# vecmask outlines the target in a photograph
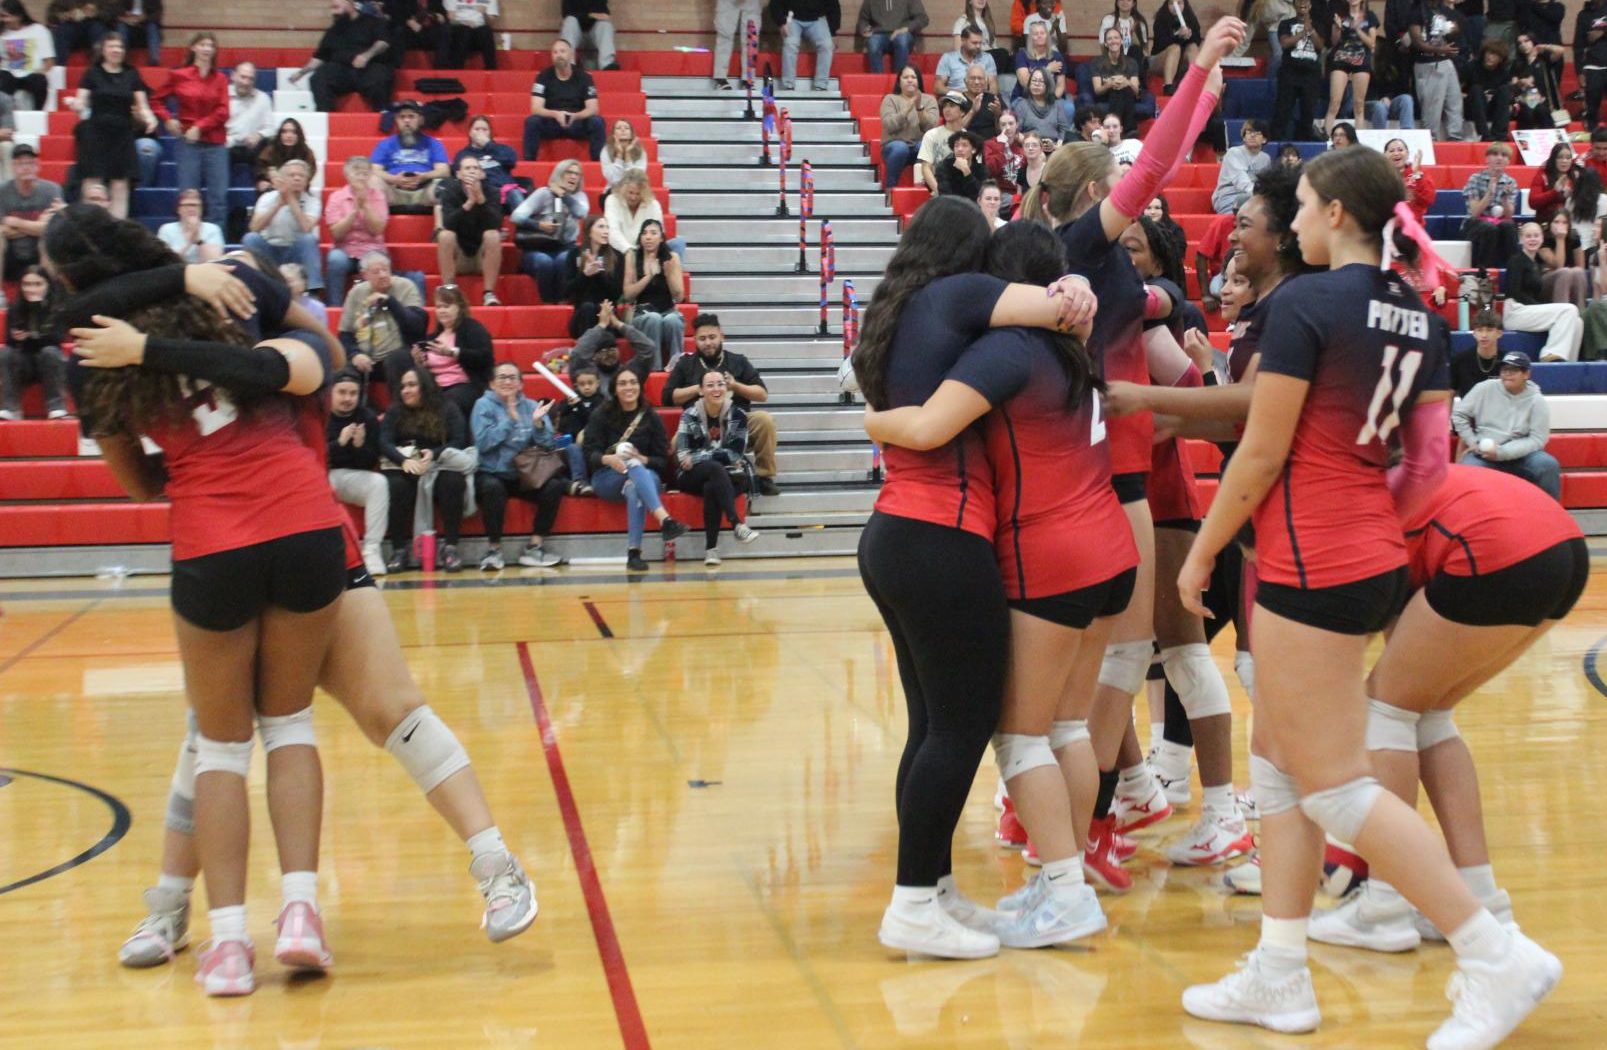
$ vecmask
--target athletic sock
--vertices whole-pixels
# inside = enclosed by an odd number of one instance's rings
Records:
[[[1253,656],[1247,651],[1237,651],[1235,655],[1234,664],[1235,673],[1246,692],[1253,700],[1255,671]]]
[[[1156,752],[1163,746],[1165,739],[1165,727],[1164,723],[1152,723],[1150,731],[1150,752]]]
[[[913,911],[936,901],[938,894],[937,886],[911,886],[895,885],[892,896],[892,905],[897,909],[903,911]]]
[[[159,875],[156,888],[163,891],[178,892],[188,895],[192,892],[196,879],[172,875],[164,873]]]
[[[1076,856],[1058,861],[1046,861],[1041,869],[1045,878],[1053,888],[1058,889],[1081,885],[1085,882],[1081,856]]]
[[[216,943],[227,941],[249,942],[246,909],[245,905],[240,905],[212,909],[208,912],[212,939]]]
[[[1472,959],[1492,964],[1498,963],[1510,952],[1512,944],[1511,935],[1487,909],[1481,908],[1461,926],[1448,934],[1448,941],[1459,959]]]
[[[466,844],[471,853],[472,858],[477,859],[483,855],[509,852],[500,831],[496,824],[471,836],[466,840]]]
[[[1370,878],[1363,884],[1369,897],[1374,903],[1386,905],[1401,901],[1402,897],[1398,890],[1391,884],[1375,876]]]
[[[285,906],[299,902],[308,904],[317,910],[317,871],[293,871],[282,874],[282,902]]]
[[[1139,787],[1149,781],[1151,777],[1151,771],[1145,763],[1141,762],[1135,765],[1120,770],[1119,783],[1119,790],[1125,792]]]
[[[1237,815],[1237,806],[1234,798],[1233,785],[1229,784],[1213,786],[1203,788],[1203,812],[1223,816],[1232,816]]]
[[[1258,951],[1264,969],[1273,977],[1291,976],[1307,966],[1307,936],[1308,918],[1280,919],[1263,915]]]
[[[1470,892],[1482,901],[1496,895],[1499,891],[1493,872],[1493,866],[1489,864],[1458,868],[1459,873]]]
[[[1109,815],[1119,779],[1116,770],[1099,770],[1099,785],[1093,817],[1096,820],[1101,820]]]

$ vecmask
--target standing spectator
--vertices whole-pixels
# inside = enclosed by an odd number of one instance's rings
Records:
[[[178,189],[201,188],[205,194],[205,219],[220,224],[226,221],[226,201],[230,178],[230,167],[226,139],[230,110],[228,78],[216,68],[217,40],[212,32],[199,32],[191,39],[187,63],[170,74],[165,98],[167,113],[166,130],[175,137]]]
[[[749,424],[746,415],[728,395],[725,377],[720,371],[705,371],[700,382],[700,397],[691,403],[683,413],[673,442],[679,471],[677,487],[690,494],[704,497],[705,566],[722,564],[717,548],[723,517],[731,523],[734,537],[741,543],[751,543],[759,535],[744,522],[737,509],[737,486],[733,483],[732,470],[745,472]]]
[[[1011,111],[1016,117],[1023,134],[1047,138],[1058,141],[1069,134],[1071,127],[1059,102],[1051,94],[1047,70],[1035,69],[1027,76],[1025,94],[1011,103]]]
[[[1198,51],[1202,33],[1199,20],[1188,0],[1166,0],[1153,19],[1153,40],[1151,54],[1162,59],[1165,85],[1164,94],[1173,94],[1182,69],[1186,72],[1187,65],[1192,63]]]
[[[1582,321],[1577,307],[1570,303],[1553,303],[1546,300],[1538,256],[1545,234],[1539,225],[1531,222],[1524,225],[1519,237],[1519,249],[1507,260],[1503,288],[1506,298],[1503,310],[1503,326],[1508,331],[1545,333],[1546,341],[1541,351],[1541,361],[1572,361],[1577,359],[1582,339]]]
[[[384,184],[388,201],[393,207],[402,206],[413,208],[433,205],[437,195],[437,183],[451,175],[449,156],[440,140],[421,131],[423,116],[421,107],[416,101],[406,100],[397,105],[394,112],[395,133],[380,141],[370,155],[376,177]]]
[[[678,358],[664,383],[662,402],[666,407],[688,405],[701,395],[703,377],[712,371],[723,375],[727,392],[734,403],[747,414],[750,440],[761,494],[774,496],[779,491],[775,485],[777,430],[770,412],[752,409],[752,405],[768,401],[768,390],[760,374],[747,357],[724,347],[722,326],[717,315],[705,313],[693,318],[695,352]]]
[[[124,63],[125,48],[119,35],[111,34],[101,38],[98,59],[83,74],[75,97],[66,102],[81,117],[74,129],[77,171],[84,184],[101,183],[109,189],[112,213],[119,218],[127,218],[131,182],[139,172],[135,146],[137,128],[154,135],[158,123],[149,105],[148,90],[138,72]]]
[[[134,46],[137,36],[142,37],[147,55],[147,66],[158,67],[161,63],[163,0],[126,0],[118,16],[119,30],[127,46]]]
[[[316,319],[320,328],[328,328],[328,306],[308,292],[308,276],[304,268],[296,263],[280,264],[278,268],[290,292],[291,302],[304,308]]]
[[[1463,52],[1460,19],[1444,0],[1423,0],[1422,5],[1415,9],[1409,27],[1413,57],[1416,92],[1422,108],[1422,125],[1438,140],[1460,140],[1463,134],[1462,89],[1455,61]]]
[[[371,382],[384,378],[395,398],[401,373],[412,364],[407,348],[424,337],[428,320],[418,288],[412,281],[395,279],[389,257],[384,252],[372,251],[360,259],[362,280],[355,284],[343,303],[339,337],[346,349],[350,365]]]
[[[1517,182],[1505,172],[1512,155],[1511,147],[1504,143],[1492,143],[1485,150],[1486,169],[1473,173],[1463,189],[1468,215],[1463,227],[1463,236],[1471,242],[1471,263],[1477,268],[1499,268],[1517,248],[1518,232],[1513,220],[1518,196]]]
[[[336,376],[330,388],[330,413],[326,421],[326,452],[329,482],[339,502],[364,508],[365,524],[361,545],[364,564],[371,575],[386,576],[387,569],[382,550],[389,519],[390,488],[385,476],[379,471],[381,426],[377,417],[362,400],[362,376],[344,370]]]
[[[1338,7],[1332,10],[1332,25],[1328,42],[1330,46],[1327,58],[1329,98],[1325,127],[1332,127],[1338,116],[1347,88],[1353,92],[1352,108],[1357,128],[1367,127],[1366,99],[1372,76],[1374,51],[1376,47],[1379,23],[1364,0],[1340,0]]]
[[[595,85],[587,72],[575,64],[573,47],[566,39],[558,39],[551,47],[552,65],[537,74],[532,87],[531,114],[524,124],[524,160],[538,160],[542,139],[556,137],[588,140],[592,161],[600,157],[605,138],[605,124],[598,114],[599,102]]]
[[[445,25],[446,14],[441,0],[384,0],[383,7],[391,35],[391,47],[399,54],[406,51],[419,50],[435,55],[439,53],[447,33]]]
[[[261,149],[256,160],[255,178],[258,192],[265,192],[272,188],[274,172],[290,160],[298,160],[306,165],[310,181],[316,175],[318,168],[318,159],[307,142],[305,133],[299,121],[294,118],[286,117],[279,125],[277,133]]]
[[[561,443],[550,416],[555,402],[537,402],[525,396],[521,387],[522,377],[517,366],[506,362],[496,366],[492,385],[474,404],[469,424],[480,460],[475,476],[476,495],[487,538],[487,550],[479,566],[482,571],[499,571],[506,566],[501,546],[506,509],[510,498],[519,498],[536,506],[532,535],[516,561],[521,566],[544,568],[563,565],[565,558],[544,551],[544,540],[553,528],[570,481],[561,473],[552,476],[537,490],[526,489],[513,463],[517,454],[531,447],[557,451]]]
[[[1310,140],[1314,138],[1313,129],[1318,117],[1318,102],[1322,87],[1323,32],[1312,16],[1312,0],[1294,0],[1295,14],[1279,23],[1277,30],[1284,56],[1278,73],[1271,133],[1283,140]]]
[[[1453,406],[1452,423],[1466,450],[1460,461],[1466,465],[1488,467],[1523,477],[1555,499],[1560,499],[1560,463],[1544,449],[1549,439],[1550,420],[1549,405],[1532,378],[1529,360],[1523,353],[1515,351],[1502,355],[1498,378],[1482,381]]]
[[[1518,0],[1485,0],[1486,17],[1483,29],[1482,39],[1488,41],[1498,41],[1505,45],[1509,53],[1515,42],[1520,7],[1527,6]]]
[[[563,301],[566,279],[574,268],[573,258],[579,249],[581,226],[589,214],[589,200],[582,187],[582,170],[580,162],[570,159],[556,165],[546,186],[533,193],[512,215],[516,241],[521,252],[520,270],[535,280],[544,302],[557,303]]]
[[[1500,318],[1491,308],[1481,310],[1472,318],[1471,326],[1475,344],[1472,348],[1455,352],[1450,357],[1450,376],[1453,395],[1458,399],[1465,397],[1474,386],[1486,379],[1497,377],[1500,357],[1499,341],[1503,331]]]
[[[1272,158],[1263,150],[1266,140],[1266,133],[1258,120],[1246,119],[1241,128],[1241,145],[1228,150],[1222,160],[1217,184],[1212,196],[1213,210],[1220,215],[1233,215],[1251,197],[1256,176],[1272,167]],[[1289,65],[1288,55],[1284,66]]]
[[[459,271],[482,274],[483,279],[482,305],[489,307],[502,305],[495,291],[500,274],[502,245],[501,228],[503,211],[494,194],[487,193],[478,157],[468,156],[460,160],[456,178],[446,178],[441,188],[438,209],[438,262],[444,285],[454,285]]]
[[[973,64],[981,64],[988,78],[988,90],[996,94],[998,90],[998,72],[993,57],[984,50],[982,33],[977,28],[968,26],[959,33],[960,41],[956,50],[945,54],[939,59],[934,78],[934,95],[938,97],[957,90],[964,83],[968,69]]]
[[[361,95],[370,109],[376,112],[383,111],[392,99],[396,56],[389,52],[389,27],[383,18],[361,11],[352,0],[329,0],[333,19],[307,64],[290,76],[289,81],[294,86],[310,73],[312,93],[317,110],[332,113],[342,98],[355,92]]]
[[[622,296],[623,257],[612,245],[609,219],[604,214],[591,214],[583,223],[577,254],[571,260],[572,268],[567,276],[566,298],[573,306],[569,327],[570,337],[575,338],[598,323],[600,309],[604,304],[619,302]]]
[[[1149,41],[1149,23],[1137,7],[1136,0],[1114,0],[1112,12],[1102,17],[1098,29],[1102,43],[1108,30],[1114,27],[1119,32],[1124,53],[1138,63],[1141,70],[1147,69],[1150,54]],[[1269,75],[1273,75],[1275,71],[1269,70]]]
[[[1592,133],[1598,128],[1601,103],[1607,88],[1607,0],[1588,0],[1576,16],[1574,42],[1575,60],[1585,91],[1585,122]]]
[[[1579,234],[1573,230],[1570,215],[1566,210],[1558,210],[1544,226],[1546,236],[1538,254],[1542,275],[1542,289],[1546,299],[1554,303],[1573,303],[1582,314],[1587,308],[1589,289],[1584,249]]]
[[[484,70],[497,70],[497,65],[494,21],[500,14],[498,0],[442,0],[447,20],[436,51],[437,66],[449,69],[464,69],[470,53],[476,51],[481,55]]]
[[[72,53],[81,48],[94,55],[98,46],[111,27],[103,12],[100,0],[51,0],[46,10],[45,21],[52,35],[54,51],[59,63],[65,64]],[[106,0],[108,7],[114,0]]]
[[[1555,127],[1553,112],[1563,108],[1556,69],[1563,64],[1564,49],[1556,44],[1539,44],[1531,32],[1519,32],[1517,39],[1517,52],[1511,68],[1517,127],[1521,129],[1538,129]],[[1586,75],[1581,68],[1581,78],[1588,79]]]
[[[274,135],[273,102],[269,94],[258,89],[255,64],[248,62],[241,62],[235,66],[230,77],[229,117],[225,131],[225,141],[228,148],[231,165],[245,165],[255,171],[259,153],[265,142]]]
[[[626,503],[628,528],[627,571],[644,573],[649,568],[641,556],[645,519],[650,513],[659,524],[663,540],[669,543],[685,534],[686,526],[669,515],[660,498],[661,475],[668,465],[669,441],[658,413],[643,401],[641,375],[629,368],[621,370],[615,379],[613,398],[595,412],[586,426],[584,444],[595,493],[600,499]]]
[[[61,186],[39,178],[39,160],[33,146],[22,142],[15,147],[12,157],[13,180],[0,185],[0,229],[4,232],[5,244],[3,275],[6,282],[16,282],[22,273],[40,261],[39,241],[50,214],[63,203]]]
[[[643,224],[649,220],[664,224],[664,214],[649,185],[645,171],[628,170],[604,203],[604,214],[608,217],[609,239],[615,250],[623,254],[634,248]],[[678,237],[668,241],[668,247],[679,256],[684,256],[685,244]]]
[[[597,54],[597,68],[610,71],[618,69],[614,39],[614,30],[607,0],[562,0],[561,10],[562,18],[560,36],[576,54],[583,43],[593,47]]]
[[[46,27],[34,21],[20,0],[0,0],[0,71],[0,91],[9,96],[19,90],[27,92],[30,103],[26,108],[34,110],[43,109],[48,98],[48,74],[55,64],[56,51],[52,35]]]
[[[714,20],[715,37],[713,75],[715,86],[720,90],[733,90],[729,77],[733,48],[737,52],[740,78],[745,85],[752,76],[757,76],[757,71],[746,69],[746,43],[750,25],[757,27],[761,21],[761,5],[758,0],[716,0]]]
[[[512,147],[494,140],[490,116],[478,115],[469,122],[469,142],[454,157],[452,163],[455,168],[465,157],[473,156],[478,159],[484,176],[487,194],[500,202],[505,213],[510,213],[519,207],[526,195],[522,187],[515,181],[512,173],[518,162],[518,154]]]
[[[647,364],[657,352],[657,343],[616,315],[612,302],[604,301],[599,308],[596,324],[580,335],[569,355],[569,368],[572,376],[588,367],[597,371],[604,397],[611,396],[613,383],[622,370],[619,340],[625,339],[634,355],[628,367],[647,374]]]
[[[984,142],[983,159],[989,178],[997,183],[1002,193],[1011,198],[1026,191],[1022,175],[1027,162],[1024,146],[1025,139],[1019,132],[1019,122],[1014,112],[1001,114],[999,118],[999,134]]]
[[[630,120],[621,118],[614,121],[609,138],[599,157],[605,182],[604,194],[611,192],[627,170],[635,169],[647,172],[647,153]]]
[[[1012,101],[1026,97],[1028,74],[1036,70],[1043,70],[1047,76],[1050,93],[1057,100],[1066,94],[1066,76],[1069,66],[1065,55],[1050,43],[1048,25],[1039,20],[1028,30],[1026,46],[1019,50],[1014,57],[1016,83],[1011,96]]]
[[[979,63],[973,63],[966,71],[963,93],[968,103],[964,122],[966,127],[985,139],[997,132],[997,117],[1008,108],[996,93],[989,91],[989,81],[984,67]]]
[[[807,35],[815,52],[814,88],[819,91],[828,90],[834,47],[832,38],[840,29],[841,13],[838,0],[770,0],[770,10],[773,20],[782,27],[783,39],[781,89],[785,91],[795,90],[797,59],[802,38]]]
[[[443,397],[458,407],[467,419],[491,382],[495,353],[492,337],[483,324],[472,318],[468,301],[456,285],[442,284],[435,292],[436,324],[434,332],[410,349],[414,365],[428,369]]]
[[[856,34],[865,40],[867,71],[874,73],[884,72],[887,55],[891,53],[894,69],[900,69],[907,64],[912,48],[929,21],[921,0],[867,0],[861,7],[856,26]]]
[[[398,377],[396,401],[381,420],[380,451],[386,462],[386,475],[390,490],[390,517],[388,532],[394,550],[387,568],[395,572],[417,567],[411,552],[416,517],[431,522],[438,512],[442,527],[436,564],[448,573],[462,570],[457,548],[465,506],[467,478],[461,471],[442,468],[443,453],[472,447],[467,422],[456,405],[444,399],[427,369],[409,363]],[[418,506],[428,478],[429,506],[420,513]]]
[[[308,191],[309,172],[304,162],[291,160],[278,169],[273,189],[258,198],[250,222],[250,231],[241,242],[248,249],[261,252],[278,263],[299,262],[309,275],[309,288],[316,293],[324,288],[323,271],[318,231],[321,208],[318,196]]]
[[[1508,52],[1506,44],[1499,40],[1487,40],[1479,47],[1478,60],[1468,72],[1468,100],[1470,115],[1480,139],[1487,141],[1501,141],[1505,139],[1512,114],[1512,70],[1507,60]]]
[[[977,200],[978,204],[989,224],[990,229],[997,229],[1007,224],[1005,219],[1000,216],[1003,197],[999,184],[991,179],[982,181]]]
[[[1428,209],[1435,201],[1437,187],[1433,179],[1422,170],[1420,152],[1414,161],[1410,156],[1405,141],[1399,138],[1392,138],[1385,144],[1384,153],[1401,176],[1407,190],[1407,201],[1419,224],[1423,224]]]
[[[331,302],[342,302],[346,296],[348,279],[355,265],[368,253],[386,251],[385,231],[389,218],[389,205],[368,158],[358,155],[347,159],[343,169],[346,185],[330,193],[325,206],[324,216],[332,246],[327,257],[326,285]]]
[[[982,141],[974,132],[963,130],[952,134],[949,141],[950,155],[937,165],[936,172],[940,195],[956,195],[975,202],[986,173],[985,165],[981,155]]]
[[[158,237],[176,254],[187,263],[200,263],[214,261],[222,257],[225,247],[225,239],[218,225],[203,220],[203,203],[200,191],[192,188],[179,191],[177,203],[177,221],[169,222],[159,228]]]
[[[939,123],[937,101],[924,91],[922,74],[916,66],[905,64],[899,71],[896,91],[884,96],[880,108],[882,135],[881,151],[884,171],[884,187],[890,189],[898,185],[903,173],[914,159],[922,136]]]
[[[62,334],[55,325],[50,282],[41,268],[36,265],[27,268],[20,277],[20,299],[12,305],[7,315],[7,337],[0,354],[0,421],[13,421],[22,419],[21,391],[26,384],[37,381],[42,384],[48,419],[58,419],[68,415],[65,397],[67,362],[61,347]]]
[[[653,369],[666,368],[682,351],[684,339],[684,321],[677,307],[686,298],[684,273],[679,259],[664,242],[663,226],[659,221],[650,219],[643,223],[634,250],[626,253],[623,281],[623,302],[635,304],[630,322],[657,343],[658,351]]]
[[[1125,132],[1131,136],[1137,129],[1136,108],[1144,90],[1143,67],[1124,45],[1120,30],[1113,25],[1103,32],[1103,52],[1090,68],[1092,86],[1095,97],[1111,112],[1121,119]]]
[[[1535,214],[1535,220],[1544,227],[1566,204],[1572,193],[1574,175],[1575,155],[1571,142],[1563,141],[1555,144],[1549,154],[1545,165],[1536,172],[1531,183],[1527,208]]]

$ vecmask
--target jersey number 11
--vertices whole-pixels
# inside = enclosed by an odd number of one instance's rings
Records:
[[[1367,445],[1373,440],[1386,441],[1400,422],[1399,413],[1402,405],[1411,390],[1423,356],[1420,350],[1410,350],[1402,357],[1398,345],[1389,344],[1384,349],[1381,371],[1366,416],[1366,421],[1356,440],[1357,445]],[[1398,378],[1394,370],[1397,355],[1401,357]]]

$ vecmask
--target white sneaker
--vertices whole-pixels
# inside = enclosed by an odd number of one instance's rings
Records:
[[[1219,863],[1247,853],[1254,847],[1254,840],[1243,819],[1236,814],[1220,814],[1207,811],[1184,836],[1166,849],[1166,855],[1175,865],[1202,866]]]
[[[541,546],[527,545],[518,558],[518,564],[527,567],[552,568],[563,565],[566,560],[563,556],[547,553]]]
[[[471,860],[470,872],[477,882],[486,904],[481,924],[490,942],[499,943],[520,934],[533,923],[539,911],[533,882],[511,852],[486,853]]]
[[[19,413],[11,410],[0,410],[0,421],[17,421],[22,418]]]
[[[1337,907],[1315,913],[1308,924],[1308,937],[1312,940],[1340,946],[1361,948],[1379,952],[1404,952],[1418,948],[1421,938],[1413,923],[1411,906],[1396,892],[1381,898],[1370,880],[1354,891]]]
[[[954,884],[952,876],[947,876],[938,883],[938,903],[953,918],[970,929],[991,934],[999,918],[997,912],[979,905],[960,892]]]
[[[884,913],[878,935],[879,942],[889,948],[915,955],[957,959],[974,959],[991,957],[998,953],[1001,944],[995,935],[970,929],[952,916],[938,903],[935,890],[932,898],[919,905],[899,906],[890,904]]]
[[[1236,894],[1259,896],[1261,892],[1261,874],[1260,859],[1257,854],[1249,862],[1230,869],[1224,875],[1224,884]]]
[[[1514,932],[1519,928],[1513,915],[1511,897],[1503,890],[1498,890],[1496,894],[1481,899],[1481,903],[1500,922]],[[1423,942],[1446,943],[1447,937],[1425,916],[1413,908],[1412,913],[1413,924]]]
[[[1039,948],[1080,939],[1106,929],[1108,924],[1093,887],[1082,884],[1058,888],[1045,887],[1031,907],[1001,916],[995,931],[1002,946],[1016,948]]]
[[[996,909],[1002,913],[1015,913],[1028,909],[1034,905],[1039,895],[1043,892],[1042,874],[1039,870],[1016,891],[996,901]]]
[[[704,566],[715,567],[722,564],[722,559],[717,549],[713,548],[708,548],[705,553],[704,558]]]
[[[1119,834],[1129,834],[1157,823],[1171,816],[1174,810],[1157,780],[1152,775],[1135,788],[1125,792],[1119,788],[1114,798],[1111,813],[1115,822],[1114,830]]]
[[[124,967],[145,968],[162,965],[170,961],[189,944],[189,895],[180,891],[151,888],[143,894],[149,912],[119,949],[119,961]]]
[[[77,455],[80,457],[99,457],[101,453],[98,443],[95,439],[80,435],[78,442],[78,448]]]
[[[733,529],[733,534],[738,542],[745,544],[755,541],[760,534],[745,523],[738,523]]]
[[[1563,967],[1559,960],[1523,934],[1513,930],[1511,950],[1495,965],[1463,959],[1448,983],[1446,996],[1454,1003],[1452,1016],[1427,1039],[1428,1050],[1486,1050],[1499,1044],[1548,996],[1562,975]]]
[[[1245,791],[1235,793],[1235,799],[1241,814],[1245,820],[1250,821],[1259,820],[1259,812],[1253,789],[1248,787]]]
[[[1168,801],[1175,807],[1187,805],[1191,801],[1192,795],[1190,776],[1190,765],[1187,754],[1177,755],[1157,745],[1145,759],[1152,774],[1160,785]]]
[[[1294,974],[1275,979],[1262,970],[1258,951],[1253,951],[1242,960],[1237,971],[1212,984],[1197,985],[1187,988],[1182,995],[1182,1005],[1190,1015],[1206,1020],[1255,1025],[1286,1033],[1310,1032],[1317,1028],[1321,1020],[1308,967]]]
[[[67,418],[69,414],[66,409],[52,409],[47,412],[47,420],[57,420]]]
[[[372,547],[364,546],[362,553],[364,565],[370,575],[376,577],[385,576],[388,572],[382,551],[377,545]]]

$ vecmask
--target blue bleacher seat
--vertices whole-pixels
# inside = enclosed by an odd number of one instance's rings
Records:
[[[1607,361],[1591,362],[1560,362],[1538,363],[1533,366],[1532,377],[1546,395],[1607,394]]]
[[[1465,218],[1467,214],[1466,199],[1461,190],[1451,189],[1439,189],[1436,194],[1435,199],[1428,209],[1428,216],[1455,216],[1459,218]]]
[[[1514,332],[1504,332],[1499,341],[1499,347],[1502,352],[1519,351],[1526,353],[1532,360],[1537,360],[1541,349],[1545,343],[1544,333]],[[1451,336],[1453,352],[1474,348],[1475,340],[1470,331],[1455,331]]]
[[[1245,118],[1252,117],[1269,121],[1272,115],[1275,92],[1274,82],[1267,78],[1235,78],[1226,82],[1223,100],[1224,118]]]

